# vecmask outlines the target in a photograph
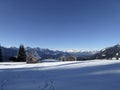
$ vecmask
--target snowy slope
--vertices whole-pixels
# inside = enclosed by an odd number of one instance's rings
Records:
[[[59,62],[48,62],[50,60],[47,60],[47,62],[39,63],[40,64],[35,64],[17,63],[0,63],[0,90],[89,90],[120,90],[120,61],[118,60],[97,60],[85,61]]]

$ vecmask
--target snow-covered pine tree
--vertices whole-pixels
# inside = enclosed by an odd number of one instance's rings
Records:
[[[25,62],[26,60],[26,53],[23,45],[20,45],[18,53],[17,60],[19,62]]]
[[[38,63],[40,58],[41,58],[38,54],[36,50],[32,49],[28,51],[27,51],[26,55],[27,53],[26,63]]]
[[[0,44],[0,62],[2,62],[2,49]]]

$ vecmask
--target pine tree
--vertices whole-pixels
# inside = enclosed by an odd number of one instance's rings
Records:
[[[26,53],[23,45],[20,45],[18,53],[17,60],[19,62],[25,62],[26,60]]]
[[[2,49],[0,44],[0,62],[2,62]]]

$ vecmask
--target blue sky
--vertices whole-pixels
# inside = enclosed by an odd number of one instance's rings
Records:
[[[36,47],[47,48],[57,50],[78,49],[93,50],[97,50],[116,44],[120,42],[120,0],[0,0],[0,41],[1,45],[6,46],[17,46],[17,48],[20,44],[24,44],[26,46]]]

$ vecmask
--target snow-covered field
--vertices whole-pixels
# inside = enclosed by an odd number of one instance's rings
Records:
[[[51,61],[50,63],[48,59],[45,62],[36,64],[28,64],[21,62],[23,63],[14,63],[10,62],[0,63],[0,90],[120,90],[120,61],[118,60],[97,60],[83,61],[79,61],[57,62],[53,60],[50,60]]]

